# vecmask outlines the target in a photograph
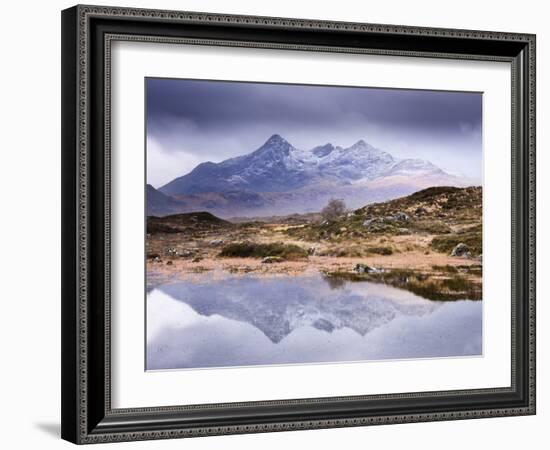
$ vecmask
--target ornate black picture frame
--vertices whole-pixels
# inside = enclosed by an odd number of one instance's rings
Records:
[[[76,444],[322,428],[535,414],[535,36],[528,34],[442,29],[265,17],[240,16],[93,6],[75,6],[62,13],[62,437]],[[344,397],[338,396],[323,398],[128,409],[111,408],[110,297],[110,53],[111,43],[118,40],[280,49],[326,52],[354,53],[510,62],[512,69],[512,193],[512,339],[510,345],[512,357],[511,386],[484,389]]]

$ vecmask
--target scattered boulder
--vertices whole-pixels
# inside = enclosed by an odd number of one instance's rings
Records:
[[[373,218],[369,219],[364,220],[362,225],[365,227],[369,227],[371,224],[375,222],[375,219]]]
[[[265,264],[270,264],[283,262],[284,260],[283,258],[276,256],[267,256],[263,258],[261,262]]]
[[[166,262],[166,265],[173,265],[173,261],[170,260]]]
[[[451,256],[456,257],[463,257],[468,258],[471,256],[469,247],[466,244],[462,243],[458,243],[453,249],[451,253]]]
[[[402,212],[398,212],[388,216],[384,216],[383,221],[386,222],[407,222],[411,219],[410,218],[406,213]]]
[[[309,247],[307,250],[308,257],[309,256],[313,256],[317,253],[318,249],[317,247]]]
[[[407,222],[411,221],[409,215],[403,212],[397,212],[390,217],[392,217],[394,221]]]
[[[218,246],[223,244],[224,242],[224,240],[222,239],[215,239],[210,241],[210,245],[214,246]]]
[[[369,218],[364,220],[362,225],[365,227],[369,227],[374,224],[385,224],[399,222],[409,222],[410,220],[409,215],[403,212],[396,212],[394,214],[382,217]]]
[[[192,260],[193,263],[201,262],[200,261],[204,258],[200,256],[195,256]]]

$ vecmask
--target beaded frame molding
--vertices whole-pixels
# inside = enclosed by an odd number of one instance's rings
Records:
[[[78,5],[62,12],[62,437],[77,444],[339,427],[535,414],[535,35],[522,34],[310,20]],[[111,408],[110,298],[110,86],[111,44],[115,41],[130,41],[275,49],[494,61],[511,63],[512,199],[511,221],[512,229],[512,292],[511,386],[499,388],[217,404],[125,409]]]

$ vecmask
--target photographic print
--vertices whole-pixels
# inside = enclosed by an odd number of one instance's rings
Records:
[[[482,356],[482,92],[466,92],[182,79],[146,78],[146,237],[146,370],[153,370],[348,362],[418,358]]]

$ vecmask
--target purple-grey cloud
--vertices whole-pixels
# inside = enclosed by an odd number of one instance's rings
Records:
[[[278,133],[300,148],[308,148],[328,142],[346,146],[361,138],[399,157],[420,157],[431,161],[449,170],[457,171],[476,178],[481,177],[481,153],[482,93],[300,85],[151,78],[146,81],[148,156],[148,178],[153,184],[165,182],[192,169],[195,162],[208,160],[217,161],[252,151],[261,145],[271,134]],[[181,167],[176,167],[179,154],[181,158]]]

